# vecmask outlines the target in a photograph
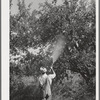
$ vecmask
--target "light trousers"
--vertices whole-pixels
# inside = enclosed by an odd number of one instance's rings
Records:
[[[45,98],[42,100],[52,100],[52,95],[51,95],[49,96],[47,97],[49,98]]]

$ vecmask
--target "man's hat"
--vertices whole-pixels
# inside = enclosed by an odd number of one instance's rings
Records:
[[[43,67],[40,67],[40,70],[44,72],[47,72],[47,69]]]

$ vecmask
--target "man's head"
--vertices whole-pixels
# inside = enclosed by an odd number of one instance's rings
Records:
[[[40,67],[40,71],[43,73],[46,73],[47,71],[48,70],[44,67]]]

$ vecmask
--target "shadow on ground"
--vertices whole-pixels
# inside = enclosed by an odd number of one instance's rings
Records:
[[[41,100],[42,96],[42,93],[41,95],[40,90],[38,86],[34,85],[29,85],[31,86],[28,86],[25,88],[21,90],[19,90],[13,94],[10,98],[10,100]]]

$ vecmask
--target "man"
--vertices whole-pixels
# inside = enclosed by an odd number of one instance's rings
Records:
[[[52,74],[47,75],[46,71],[47,73],[47,69],[42,67],[39,69],[42,71],[42,75],[40,75],[39,80],[39,82],[43,92],[43,99],[41,100],[51,100],[52,98],[51,89],[52,79],[55,78],[56,75],[54,69],[53,71],[53,67],[51,67]]]

